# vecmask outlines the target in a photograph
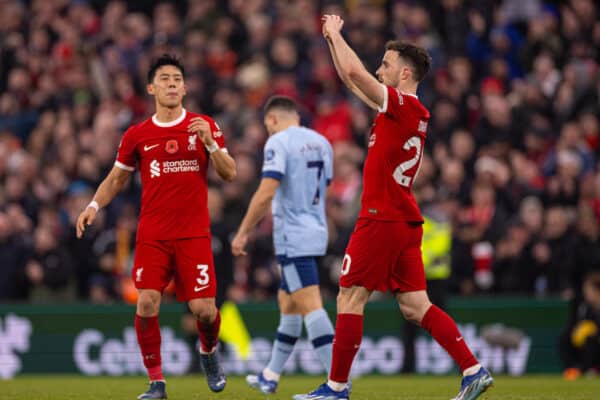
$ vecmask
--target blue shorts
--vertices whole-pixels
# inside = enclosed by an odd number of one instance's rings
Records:
[[[319,284],[317,265],[315,257],[295,257],[289,258],[286,256],[277,255],[277,259],[281,270],[281,281],[280,288],[289,294],[308,286]]]

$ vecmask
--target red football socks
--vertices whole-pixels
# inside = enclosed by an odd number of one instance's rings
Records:
[[[220,325],[221,319],[219,310],[218,310],[214,321],[210,323],[204,324],[197,320],[197,326],[199,334],[200,344],[201,342],[200,351],[206,354],[213,352],[217,344]]]
[[[141,317],[136,314],[135,319],[135,329],[143,360],[144,365],[148,371],[150,381],[165,380],[162,372],[160,348],[161,344],[161,334],[158,320],[158,316],[150,317]]]
[[[335,333],[333,344],[332,363],[329,379],[335,382],[342,383],[347,383],[353,360],[359,349],[362,338],[363,330],[363,315],[353,314],[338,314],[336,322]]]
[[[430,333],[433,338],[444,348],[459,366],[461,372],[470,367],[478,363],[466,344],[453,319],[446,313],[435,305],[432,305],[425,314],[421,322],[421,326]]]

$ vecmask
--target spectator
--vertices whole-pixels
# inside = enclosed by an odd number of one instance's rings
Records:
[[[295,0],[286,2],[200,1],[129,4],[123,1],[47,3],[43,8],[35,2],[6,0],[0,16],[0,212],[9,222],[0,246],[10,256],[2,273],[21,275],[23,286],[0,286],[0,298],[22,299],[46,289],[53,298],[70,298],[73,283],[79,298],[101,302],[123,300],[122,270],[128,267],[115,241],[93,235],[75,244],[72,237],[72,208],[88,197],[86,190],[76,191],[79,184],[95,187],[111,167],[124,128],[149,115],[144,73],[152,57],[169,51],[185,58],[188,89],[185,104],[190,110],[213,114],[228,138],[230,150],[239,162],[241,171],[235,183],[219,185],[212,178],[214,196],[223,207],[223,220],[214,228],[222,242],[231,226],[237,226],[259,178],[260,152],[265,140],[259,109],[272,93],[289,94],[303,106],[303,124],[322,130],[334,145],[335,173],[327,205],[330,218],[330,256],[321,259],[323,286],[330,298],[334,297],[340,262],[360,195],[359,173],[368,147],[371,111],[353,99],[337,79],[319,30],[319,16],[325,13],[346,15],[345,35],[372,72],[380,62],[382,42],[399,35],[425,47],[433,54],[433,72],[422,84],[418,97],[432,112],[422,170],[414,191],[423,204],[449,197],[460,210],[452,221],[452,273],[449,290],[464,294],[486,291],[540,293],[566,293],[569,286],[561,283],[571,264],[552,261],[568,243],[569,228],[561,233],[539,226],[540,214],[569,227],[569,216],[585,204],[600,222],[600,105],[598,4],[589,0],[574,1],[556,6],[557,2],[475,1],[405,2],[368,2],[324,3]],[[270,245],[271,225],[263,224],[249,264],[236,260],[233,267],[252,270],[250,281],[235,281],[230,292],[237,299],[272,299],[274,271]],[[19,256],[50,228],[53,235],[52,252],[68,255],[71,275],[51,290],[38,273],[30,276],[42,286],[29,286]],[[107,232],[122,231],[135,216],[126,210],[139,201],[140,179],[134,177],[114,205],[104,211],[102,224]],[[474,253],[487,272],[476,279]],[[59,225],[47,228],[56,209]],[[474,191],[487,205],[475,205]]]

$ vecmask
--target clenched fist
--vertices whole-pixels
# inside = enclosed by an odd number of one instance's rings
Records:
[[[344,22],[340,16],[336,15],[323,15],[322,18],[323,25],[322,26],[322,30],[323,36],[328,40],[332,34],[340,32],[343,26]]]
[[[213,138],[211,133],[211,129],[210,125],[208,121],[201,117],[196,117],[191,119],[191,123],[188,126],[188,132],[196,133],[197,135],[206,147],[211,146],[215,142]]]

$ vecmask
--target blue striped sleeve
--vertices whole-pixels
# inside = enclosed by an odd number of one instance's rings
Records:
[[[263,171],[262,176],[262,178],[271,178],[281,181],[281,179],[285,176],[281,172],[269,170],[265,171]]]

